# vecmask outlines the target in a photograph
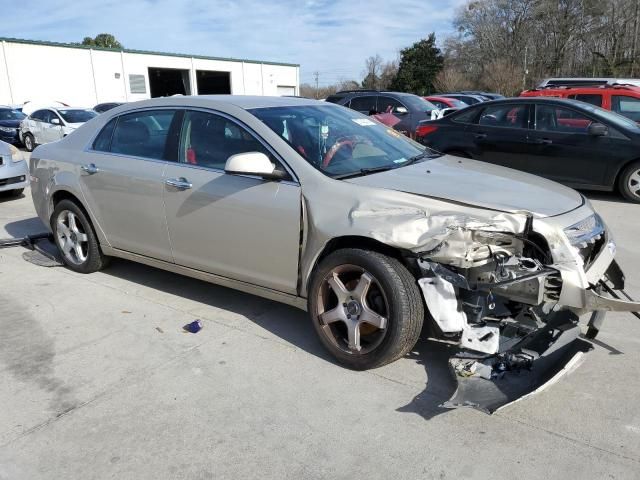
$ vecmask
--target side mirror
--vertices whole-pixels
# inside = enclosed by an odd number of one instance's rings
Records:
[[[606,136],[608,133],[608,127],[600,123],[594,122],[588,126],[588,134],[592,136]]]
[[[288,177],[287,172],[276,169],[269,159],[264,153],[256,152],[248,152],[230,156],[225,165],[225,172],[229,174],[246,175],[250,175],[259,176],[265,179],[274,180],[282,180]]]
[[[59,118],[55,118],[55,117],[51,119],[51,124],[56,125],[61,125],[61,122]]]
[[[402,115],[409,113],[407,108],[402,106],[398,106],[400,107],[396,107],[394,113]]]

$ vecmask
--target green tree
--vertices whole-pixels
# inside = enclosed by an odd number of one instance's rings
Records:
[[[92,46],[99,47],[107,48],[122,49],[123,47],[122,45],[113,35],[105,33],[101,33],[94,38],[89,37],[85,37],[82,42],[82,45]]]
[[[442,70],[444,63],[444,57],[436,44],[435,34],[431,33],[426,39],[421,40],[410,47],[401,50],[400,55],[400,63],[398,68],[398,72],[390,88],[399,91],[414,93],[418,95],[428,95],[434,91],[433,83],[438,73]]]

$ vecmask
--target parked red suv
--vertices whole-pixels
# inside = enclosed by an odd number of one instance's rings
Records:
[[[526,97],[537,97],[539,96],[565,98],[579,100],[620,114],[636,122],[640,123],[640,87],[628,85],[612,85],[593,86],[555,86],[544,87],[523,91],[519,96]]]

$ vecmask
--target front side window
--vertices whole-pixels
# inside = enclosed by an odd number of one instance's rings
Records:
[[[377,102],[377,111],[383,113],[398,113],[398,108],[402,108],[407,109],[402,103],[397,100],[390,97],[380,96]],[[408,110],[404,112],[406,114]]]
[[[394,130],[358,113],[343,108],[330,105],[307,105],[303,106],[274,107],[254,109],[249,111],[285,140],[301,157],[328,176],[339,177],[350,175],[365,175],[372,172],[401,167],[415,161],[425,160],[428,155],[436,154]]]
[[[509,128],[516,128],[523,129],[528,128],[528,108],[526,104],[518,105],[506,104],[488,106],[483,110],[480,116],[479,125]]]
[[[354,110],[368,115],[370,114],[374,114],[377,112],[376,101],[376,96],[362,96],[352,98],[349,107]]]
[[[573,94],[568,96],[568,98],[573,99],[599,107],[603,106],[602,105],[602,95],[598,94]]]
[[[640,122],[640,99],[633,97],[621,95],[614,95],[612,98],[612,110],[636,122]]]
[[[59,110],[60,115],[61,115],[65,122],[70,124],[77,123],[84,123],[98,115],[96,112],[90,110],[76,109],[72,109],[68,110]]]
[[[593,120],[577,111],[553,105],[536,105],[535,124],[535,129],[539,131],[566,133],[587,133],[589,125],[593,122]]]
[[[187,111],[184,117],[180,143],[179,162],[220,170],[224,170],[227,161],[230,156],[241,153],[258,152],[263,153],[269,157],[273,163],[278,163],[268,150],[249,132],[245,128],[222,116],[211,113],[195,111]]]
[[[126,114],[119,117],[111,142],[111,152],[127,155],[159,160],[163,160],[169,157],[165,154],[170,127],[175,114],[175,110],[156,110]]]

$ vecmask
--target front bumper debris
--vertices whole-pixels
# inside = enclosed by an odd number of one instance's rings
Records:
[[[480,356],[465,352],[461,352],[449,360],[450,369],[457,382],[457,389],[452,398],[443,404],[443,408],[472,407],[487,413],[492,413],[500,408],[527,396],[538,392],[555,382],[580,364],[582,355],[593,348],[590,342],[580,339],[579,334],[578,317],[569,312],[559,312],[547,324],[545,328],[540,329],[525,337],[516,344],[491,356]],[[507,346],[511,339],[505,337],[500,346]]]

